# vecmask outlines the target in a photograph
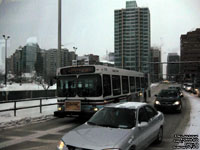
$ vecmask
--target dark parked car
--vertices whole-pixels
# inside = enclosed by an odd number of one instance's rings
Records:
[[[154,95],[156,96],[156,98],[154,102],[154,106],[157,110],[166,111],[171,111],[169,112],[174,111],[181,112],[182,110],[182,99],[181,101],[182,95],[181,97],[178,91],[179,90],[173,89],[164,89],[160,91],[158,95]]]

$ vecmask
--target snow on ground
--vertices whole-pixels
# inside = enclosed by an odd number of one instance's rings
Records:
[[[46,106],[42,107],[42,113],[40,113],[40,107],[34,108],[19,110],[16,111],[16,116],[14,116],[14,111],[0,112],[0,129],[19,125],[23,125],[27,123],[33,122],[35,120],[42,120],[46,119],[51,118],[53,117],[53,113],[57,110],[57,105],[52,105],[50,106]],[[17,103],[17,107],[33,106],[41,104],[40,103],[40,101],[36,100],[37,101],[18,102]],[[0,104],[0,110],[5,109],[13,108],[15,104],[11,103],[7,103],[5,104]],[[42,101],[42,104],[46,104],[55,103],[57,102],[57,99],[46,99]]]
[[[186,135],[193,136],[193,135],[198,137],[198,144],[200,144],[199,140],[200,142],[200,98],[195,96],[188,93],[185,93],[189,98],[191,106],[190,120],[186,127],[185,132],[184,130],[184,135]],[[198,149],[200,150],[200,145]]]
[[[158,86],[160,84],[158,83],[152,83],[150,86],[151,88],[155,86]]]
[[[2,86],[4,87],[0,88],[0,91],[13,91],[28,90],[44,90],[44,89],[41,84],[31,83],[23,83],[20,85],[19,83],[15,83],[9,84],[8,82],[7,86]],[[55,85],[49,87],[49,89],[56,89],[56,84],[53,84]]]

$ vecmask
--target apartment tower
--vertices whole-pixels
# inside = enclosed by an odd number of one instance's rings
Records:
[[[140,71],[146,73],[150,72],[149,71],[149,64],[148,64],[150,57],[150,13],[149,8],[142,8],[138,7],[136,1],[127,1],[126,4],[126,8],[124,9],[115,10],[114,25],[114,31],[115,37],[114,41],[115,57],[115,66],[119,68],[122,68],[131,70]]]

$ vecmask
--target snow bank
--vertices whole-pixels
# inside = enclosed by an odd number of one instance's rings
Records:
[[[8,128],[25,125],[29,123],[35,122],[38,120],[43,120],[53,118],[54,111],[58,110],[57,109],[57,105],[53,105],[49,106],[46,106],[42,107],[42,113],[40,113],[40,107],[34,108],[19,110],[16,111],[16,116],[14,116],[14,111],[0,112],[0,130],[3,129]],[[18,102],[17,104],[17,108],[19,107],[34,106],[39,105],[40,101],[30,101],[26,102]],[[4,104],[0,104],[0,110],[5,109],[13,108],[13,103],[8,103]],[[49,104],[56,103],[57,101],[57,99],[46,99],[42,101],[42,104]]]
[[[184,130],[184,135],[186,135],[190,137],[190,139],[195,140],[195,139],[198,141],[192,141],[196,144],[197,148],[195,148],[193,147],[192,149],[200,150],[200,145],[199,147],[200,141],[199,143],[200,139],[200,116],[199,118],[200,114],[200,98],[193,95],[190,95],[188,92],[187,95],[189,98],[189,99],[191,106],[190,120],[186,127],[185,132]],[[191,137],[196,137],[194,138]],[[186,94],[185,92],[184,94]]]
[[[155,86],[158,86],[160,84],[158,83],[152,83],[150,86],[151,88]]]

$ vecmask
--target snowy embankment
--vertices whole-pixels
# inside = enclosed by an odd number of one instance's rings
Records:
[[[186,127],[184,134],[191,135],[198,135],[199,137],[199,141],[200,139],[200,98],[189,94],[188,92],[187,95],[189,98],[192,110],[191,108],[190,119],[190,120],[187,126]]]
[[[34,122],[39,120],[43,120],[51,118],[53,118],[53,114],[57,109],[57,105],[50,105],[52,106],[48,106],[42,107],[42,113],[40,113],[40,107],[34,108],[19,110],[16,111],[16,116],[14,116],[14,111],[12,111],[0,112],[0,129],[12,127],[23,125],[25,124]],[[37,100],[36,101],[18,102],[16,107],[22,107],[39,105],[41,101]],[[7,103],[5,104],[0,104],[0,110],[12,108],[14,107],[14,104],[12,103]],[[57,99],[44,99],[42,102],[42,104],[46,104],[55,103],[57,102]]]
[[[180,140],[181,138],[182,142],[182,143],[180,142],[179,144],[184,146],[184,149],[190,149],[200,150],[200,132],[200,98],[188,93],[183,93],[187,95],[189,102],[190,100],[191,110],[190,115],[190,119],[187,125],[186,126],[185,130],[183,134],[184,135],[179,135],[178,139]],[[185,147],[186,145],[186,148]]]
[[[159,85],[159,83],[153,83],[149,86],[152,88]]]

